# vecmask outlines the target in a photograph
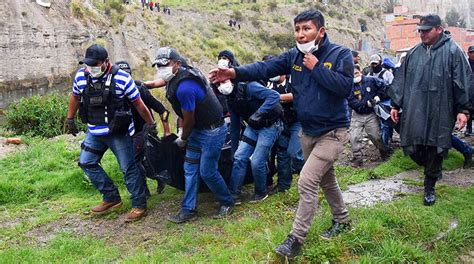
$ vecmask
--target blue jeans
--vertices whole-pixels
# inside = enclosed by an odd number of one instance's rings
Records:
[[[266,182],[267,176],[267,168],[266,164],[273,145],[280,134],[282,126],[280,120],[271,126],[256,130],[248,126],[245,129],[243,137],[234,156],[234,161],[229,186],[232,195],[237,196],[241,196],[241,188],[244,182],[248,164],[250,160],[251,169],[255,185],[255,195],[263,195],[267,193],[267,186]]]
[[[201,178],[213,193],[221,205],[231,206],[235,203],[224,180],[218,170],[218,162],[227,132],[227,127],[225,124],[217,128],[210,130],[198,129],[194,128],[189,136],[186,148],[186,153],[184,165],[185,177],[185,194],[182,203],[182,210],[188,212],[197,209],[197,196],[199,188],[199,179]]]
[[[291,124],[284,124],[284,128],[280,136],[277,141],[277,161],[278,181],[277,185],[279,189],[289,189],[291,185],[292,179],[292,175],[293,169],[296,171],[300,171],[304,164],[304,158],[300,143],[299,136],[301,129],[301,124],[298,122]]]
[[[391,149],[391,145],[390,145],[392,140],[394,128],[388,124],[381,118],[379,118],[380,120],[381,135],[383,144],[386,150],[390,150]]]
[[[85,137],[79,159],[79,165],[90,179],[92,183],[100,192],[103,196],[103,200],[107,202],[116,202],[121,200],[119,192],[111,179],[99,164],[102,157],[109,147],[114,154],[124,175],[125,184],[131,195],[132,201],[132,207],[137,208],[146,208],[146,193],[145,176],[139,170],[134,158],[134,153],[132,140],[129,135],[110,135],[94,136],[88,132]]]
[[[458,136],[452,135],[451,137],[452,143],[452,147],[456,150],[463,154],[471,154],[473,151],[474,150],[470,147],[471,146],[457,137]]]

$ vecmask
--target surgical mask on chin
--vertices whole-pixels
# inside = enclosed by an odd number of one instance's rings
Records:
[[[359,77],[354,77],[354,83],[360,83],[362,79],[362,76],[357,76]]]
[[[218,59],[218,67],[221,68],[229,68],[229,61],[224,59],[220,59],[219,61]]]
[[[276,76],[271,78],[268,80],[271,82],[278,82],[280,80],[280,76]]]
[[[220,84],[218,87],[219,92],[224,95],[228,95],[232,93],[233,89],[233,85],[231,81],[230,82],[229,80],[225,82]]]
[[[100,66],[87,66],[87,70],[91,75],[91,76],[95,78],[99,77],[103,74],[102,67]]]
[[[170,81],[175,75],[172,71],[173,70],[173,66],[168,66],[164,67],[159,67],[158,70],[157,76],[159,79],[163,79],[166,82]]]

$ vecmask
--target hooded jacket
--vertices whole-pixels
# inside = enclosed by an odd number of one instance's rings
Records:
[[[468,61],[460,47],[452,40],[449,32],[444,32],[436,43],[430,47],[420,43],[411,49],[408,54],[388,92],[392,100],[392,105],[404,109],[401,118],[401,145],[404,149],[405,154],[412,154],[417,145],[421,145],[438,147],[438,153],[442,153],[451,148],[451,137],[457,114],[468,110],[469,104],[468,95],[470,71]]]
[[[309,136],[319,136],[337,128],[349,127],[349,123],[347,98],[353,86],[353,75],[354,67],[352,55],[350,50],[330,42],[327,33],[321,43],[319,49],[313,53],[317,57],[319,61],[311,71],[303,63],[304,54],[297,49],[293,48],[269,61],[254,63],[235,68],[237,81],[248,81],[253,80],[268,79],[275,76],[290,74],[293,87],[294,104],[297,114],[298,119],[301,123],[303,132]]]

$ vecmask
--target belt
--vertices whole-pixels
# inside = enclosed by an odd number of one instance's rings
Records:
[[[212,124],[198,127],[199,129],[208,130],[212,130],[222,126],[224,123],[224,119],[222,118],[220,119],[218,119],[220,120]]]

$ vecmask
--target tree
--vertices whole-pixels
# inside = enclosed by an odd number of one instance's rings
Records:
[[[452,9],[447,12],[445,20],[448,26],[452,26],[465,28],[466,27],[466,23],[464,19],[462,17],[456,10],[452,8]]]

